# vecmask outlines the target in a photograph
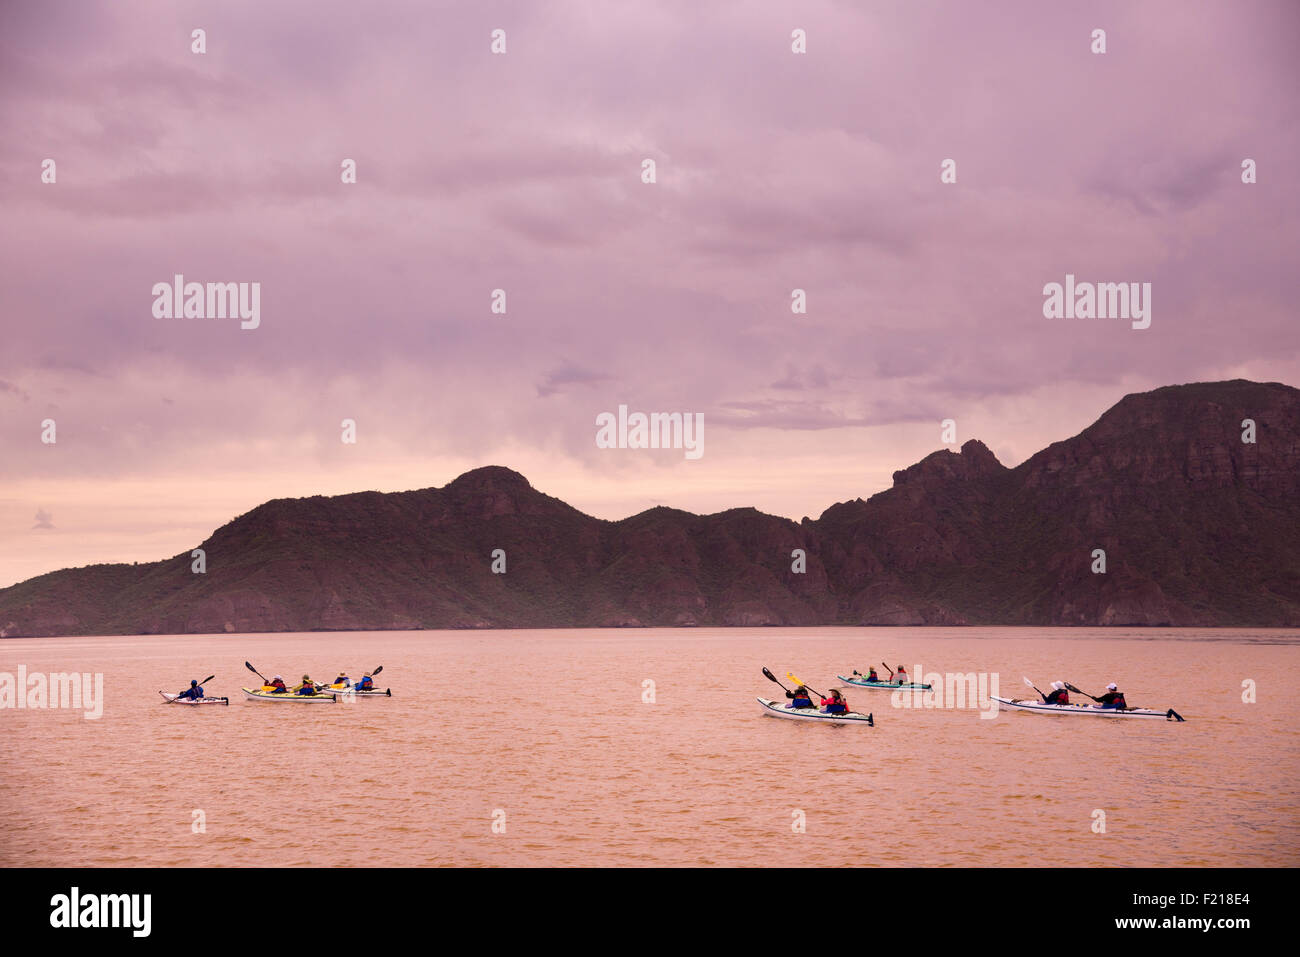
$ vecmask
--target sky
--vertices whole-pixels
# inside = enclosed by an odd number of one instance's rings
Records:
[[[1009,467],[1086,427],[1125,394],[1170,384],[1241,377],[1300,385],[1297,278],[1300,3],[1286,2],[659,2],[52,2],[5,1],[0,22],[0,587],[64,566],[161,559],[191,549],[220,525],[271,498],[441,486],[475,466],[504,465],[586,513],[615,520],[660,504],[706,513],[744,505],[796,519],[889,487],[893,474],[941,447],[941,420],[954,419],[956,444],[978,437]],[[180,273],[189,281],[260,283],[260,326],[243,330],[238,320],[155,317],[153,286]],[[1078,281],[1151,283],[1151,323],[1044,317],[1044,285]],[[703,414],[703,453],[596,446],[596,416],[618,410]],[[806,291],[807,313],[792,312],[792,290]],[[356,443],[342,442],[342,420],[356,422]],[[494,289],[505,290],[506,314],[492,312]],[[356,183],[342,182],[344,160],[356,161]]]

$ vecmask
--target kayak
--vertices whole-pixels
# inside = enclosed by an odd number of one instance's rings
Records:
[[[766,715],[799,720],[812,720],[838,725],[864,723],[869,726],[874,726],[873,715],[854,712],[835,714],[827,714],[816,708],[793,708],[788,705],[779,704],[771,700],[760,697],[757,700]]]
[[[308,703],[333,702],[337,699],[334,693],[320,693],[316,695],[299,695],[293,692],[279,693],[266,692],[247,688],[242,688],[245,697],[251,700],[264,701],[290,701]]]
[[[1105,708],[1099,705],[1067,704],[1049,704],[1027,700],[1019,700],[990,696],[992,700],[998,701],[1000,710],[1053,714],[1075,714],[1114,718],[1148,718],[1181,721],[1185,720],[1172,709],[1164,711],[1139,708],[1118,709],[1114,708]]]
[[[355,697],[391,697],[391,689],[374,689],[366,691],[358,690],[354,688],[336,689],[330,686],[330,691],[336,695],[340,696]]]
[[[873,681],[862,678],[855,678],[842,675],[838,675],[839,680],[858,687],[899,690],[932,690],[932,685],[912,682],[901,684],[895,682]]]
[[[181,698],[177,695],[159,691],[159,693],[164,699],[164,703],[172,703],[186,705],[228,705],[229,701],[227,697],[205,697],[201,699]]]

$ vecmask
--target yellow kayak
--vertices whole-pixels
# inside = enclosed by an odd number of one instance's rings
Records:
[[[268,690],[267,685],[259,689],[241,688],[246,698],[259,701],[293,701],[306,703],[319,702],[333,702],[337,700],[335,694],[327,691],[319,692],[315,695],[300,695],[293,692],[275,692]]]

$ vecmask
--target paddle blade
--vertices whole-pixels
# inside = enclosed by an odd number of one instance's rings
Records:
[[[773,682],[778,683],[779,682],[770,670],[764,666],[762,670],[763,675]]]
[[[377,667],[371,672],[372,676],[377,676],[383,669],[383,665]]]
[[[1023,677],[1023,680],[1026,685],[1033,688],[1034,686],[1031,681],[1027,677]]]
[[[804,685],[804,682],[796,676],[791,672],[787,672],[787,679],[797,685]]]
[[[258,673],[254,667],[253,667],[249,661],[245,661],[245,665],[247,669],[254,673]]]

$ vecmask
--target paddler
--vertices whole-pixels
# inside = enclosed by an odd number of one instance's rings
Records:
[[[786,690],[786,697],[791,699],[791,708],[813,708],[814,705],[809,692],[805,686],[801,685],[792,692]]]
[[[829,692],[830,698],[821,698],[821,704],[825,713],[832,714],[847,713],[849,709],[846,701],[843,697],[838,689],[831,688]]]
[[[317,694],[317,690],[315,684],[309,676],[304,674],[302,678],[302,682],[296,689],[296,694],[302,696],[313,696]]]
[[[340,671],[339,675],[332,683],[333,686],[345,688],[349,687],[351,683],[350,679],[345,672]]]
[[[1119,691],[1115,683],[1111,683],[1107,685],[1107,692],[1101,697],[1096,699],[1099,704],[1104,708],[1111,708],[1123,710],[1127,709],[1127,705],[1123,693]]]
[[[205,695],[203,687],[198,685],[197,680],[192,679],[189,688],[177,695],[177,699],[184,699],[199,700],[203,699]]]
[[[356,686],[356,690],[363,691],[368,691],[373,690],[373,678],[371,672],[365,672],[363,678],[359,680]]]
[[[895,676],[899,685],[904,685],[909,683],[908,676],[904,665],[901,664],[897,667]]]
[[[867,681],[876,682],[880,681],[877,671],[874,667],[869,667],[869,671],[867,675],[864,676],[855,669],[853,673],[856,677],[860,677]]]
[[[1067,705],[1070,703],[1068,693],[1062,681],[1053,681],[1050,686],[1053,690],[1050,694],[1043,696],[1045,704],[1062,705]]]
[[[264,689],[272,693],[287,693],[288,690],[281,675],[276,674],[268,685],[264,685]]]

